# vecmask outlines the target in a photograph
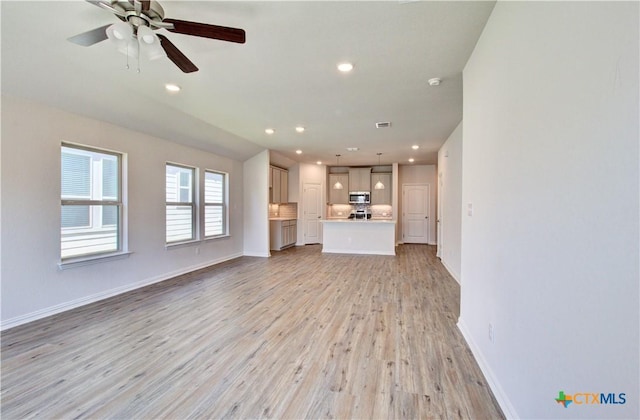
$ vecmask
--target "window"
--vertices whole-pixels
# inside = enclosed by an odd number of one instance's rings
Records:
[[[204,238],[223,235],[227,235],[227,217],[226,194],[227,187],[226,182],[227,175],[223,173],[211,171],[205,171],[204,192]]]
[[[172,243],[186,241],[195,239],[195,224],[196,218],[195,195],[195,168],[171,164],[166,164],[166,243]]]
[[[122,154],[103,151],[64,143],[61,147],[61,259],[65,259],[117,252],[122,250],[121,236],[122,228],[121,164]]]

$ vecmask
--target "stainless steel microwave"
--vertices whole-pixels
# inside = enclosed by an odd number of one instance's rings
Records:
[[[350,192],[349,195],[349,203],[352,204],[369,204],[370,202],[370,192]]]

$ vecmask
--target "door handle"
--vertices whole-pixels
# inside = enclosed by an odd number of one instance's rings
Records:
[[[428,216],[426,216],[425,219],[428,219]]]

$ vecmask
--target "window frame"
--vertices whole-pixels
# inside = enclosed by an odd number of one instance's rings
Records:
[[[60,213],[60,238],[59,242],[60,262],[61,268],[64,264],[71,265],[75,262],[106,258],[125,253],[124,237],[125,227],[123,180],[124,176],[125,154],[121,152],[90,146],[67,142],[61,142],[60,149]],[[63,198],[62,184],[63,178],[62,161],[66,149],[81,151],[77,154],[82,156],[82,151],[86,152],[116,157],[117,193],[115,199],[96,199],[92,196],[95,173],[92,158],[90,158],[89,179],[89,198]],[[92,229],[99,218],[102,225],[105,206],[113,206],[117,207],[115,228],[116,238],[116,249],[78,254],[64,257],[62,250],[63,237],[62,230],[71,231],[75,230]],[[89,206],[89,225],[84,227],[62,227],[62,212],[64,207],[72,207],[75,206]],[[94,217],[92,207],[102,207],[99,217]],[[102,165],[100,175],[104,174]]]
[[[165,246],[170,246],[197,241],[199,235],[198,230],[198,194],[197,196],[198,188],[198,169],[199,168],[183,164],[167,161],[165,164]],[[166,182],[167,170],[170,166],[175,168],[191,170],[191,183],[190,187],[191,195],[191,202],[171,201],[167,201],[167,191]],[[182,207],[191,207],[191,238],[183,238],[172,241],[167,241],[167,209],[169,206]],[[180,184],[179,175],[176,184],[176,198],[180,198],[180,193],[183,188]]]
[[[229,236],[229,208],[228,204],[229,198],[229,174],[223,171],[209,169],[205,169],[204,171],[203,191],[204,189],[202,204],[203,209],[202,234],[204,239],[211,239]],[[207,173],[209,173],[222,176],[222,203],[208,203],[206,199],[207,198],[206,191],[206,179]],[[222,210],[222,233],[211,235],[206,234],[206,212],[207,207],[220,207]]]

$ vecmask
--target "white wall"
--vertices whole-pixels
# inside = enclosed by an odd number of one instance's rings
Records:
[[[95,120],[19,99],[2,96],[2,222],[1,311],[2,329],[16,325],[228,259],[242,255],[243,227],[242,163]],[[133,254],[125,259],[62,270],[58,269],[60,241],[60,147],[62,140],[126,153],[128,162],[127,180],[128,196],[127,204],[129,249]],[[228,172],[230,179],[230,237],[200,242],[190,245],[165,248],[165,161]]]
[[[402,221],[402,192],[403,184],[429,184],[430,189],[429,218],[429,236],[428,243],[432,245],[436,245],[436,233],[437,187],[437,174],[435,165],[399,165],[399,175],[398,180],[399,184],[397,192],[398,196],[398,220],[396,232],[398,236],[398,241],[402,243],[402,234],[403,230]]]
[[[634,2],[498,2],[464,71],[463,207],[473,202],[473,216],[462,218],[461,313],[459,324],[508,415],[526,418],[639,418],[639,222],[639,4]],[[627,393],[625,405],[570,405],[567,409],[554,401],[559,393]],[[493,323],[494,341],[489,341],[488,324]]]
[[[462,187],[462,145],[463,135],[461,122],[451,134],[438,152],[438,183],[441,214],[437,216],[440,221],[441,231],[439,241],[440,247],[439,252],[442,263],[456,280],[460,283],[461,249]]]
[[[243,163],[244,178],[244,255],[263,257],[269,257],[270,253],[268,209],[269,201],[269,150],[265,150]]]

